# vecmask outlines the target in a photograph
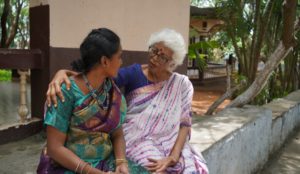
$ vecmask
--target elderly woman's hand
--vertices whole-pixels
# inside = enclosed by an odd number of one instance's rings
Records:
[[[57,106],[57,97],[55,96],[59,96],[59,97],[64,103],[64,97],[62,94],[61,87],[62,83],[65,83],[68,90],[69,89],[70,89],[71,84],[69,79],[68,76],[69,75],[76,75],[77,73],[72,71],[66,70],[59,70],[55,75],[53,79],[50,83],[48,87],[47,94],[46,92],[47,104],[49,108],[52,105],[50,104],[54,104],[54,106]]]
[[[171,156],[169,156],[158,160],[149,158],[148,159],[148,160],[153,163],[151,163],[146,166],[146,169],[150,171],[150,172],[161,173],[159,172],[164,172],[167,168],[167,167],[175,165],[177,162],[175,158]]]

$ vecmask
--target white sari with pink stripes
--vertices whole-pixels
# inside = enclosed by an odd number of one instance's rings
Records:
[[[193,87],[187,76],[176,73],[173,73],[169,80],[154,84],[151,84],[137,89],[128,94],[126,97],[128,109],[125,123],[123,125],[126,143],[126,149],[127,157],[135,162],[144,166],[149,164],[148,158],[159,159],[163,158],[169,155],[174,145],[179,132],[180,126],[191,126],[191,117],[190,112],[193,93]],[[196,153],[189,144],[187,139],[178,162],[175,166],[167,168],[167,173],[184,173],[207,174],[208,170],[205,161],[201,155]]]

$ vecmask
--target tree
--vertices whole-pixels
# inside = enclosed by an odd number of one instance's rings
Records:
[[[251,102],[256,102],[260,103],[262,101],[267,102],[271,100],[275,97],[280,97],[300,87],[300,78],[299,65],[300,61],[299,52],[299,45],[295,44],[295,36],[300,36],[298,24],[293,25],[295,21],[296,11],[300,16],[300,8],[297,9],[297,1],[299,6],[300,0],[256,0],[251,1],[247,0],[212,0],[209,2],[214,2],[220,18],[225,22],[225,32],[234,47],[235,53],[238,59],[239,65],[239,76],[245,77],[247,83],[243,86],[243,84],[238,85],[232,89],[228,89],[226,93],[212,105],[208,112],[212,112],[216,106],[227,98],[232,97],[234,90],[240,90],[240,95],[230,103],[227,107],[243,106],[245,104]],[[264,70],[258,73],[257,70],[258,62],[262,60],[266,63]],[[205,0],[193,0],[192,3],[197,4],[203,4]]]
[[[283,5],[283,21],[282,38],[279,42],[276,48],[269,57],[266,63],[265,67],[254,80],[250,87],[246,90],[240,95],[236,98],[228,105],[225,107],[239,107],[244,105],[248,103],[256,97],[263,88],[264,88],[268,81],[268,79],[272,73],[278,66],[281,60],[282,60],[290,54],[292,53],[293,49],[300,45],[295,43],[295,35],[299,32],[300,26],[299,18],[295,21],[296,17],[296,13],[297,1],[295,0],[286,1]],[[212,105],[213,108],[215,105],[221,103],[220,100],[224,100],[231,95],[232,90],[226,92],[223,96]],[[212,108],[210,108],[206,114],[212,114]],[[255,41],[252,43],[259,43],[263,41]],[[259,47],[254,45],[251,49]],[[251,52],[255,55],[256,53]],[[267,3],[271,3],[270,1]],[[255,14],[257,15],[257,11]]]
[[[295,23],[296,15],[297,0],[285,0],[283,6],[283,31],[282,39],[277,46],[275,50],[270,57],[266,63],[265,67],[261,73],[256,77],[254,81],[251,85],[247,90],[232,101],[227,107],[233,107],[242,106],[252,100],[263,88],[266,84],[267,80],[272,72],[274,71],[282,59],[283,60],[286,56],[292,53],[293,49],[296,45],[295,34],[299,32],[300,26],[300,22],[298,18]]]
[[[0,47],[3,48],[15,47],[24,48],[28,48],[29,32],[29,21],[28,4],[28,0],[0,0],[1,18],[1,38]]]

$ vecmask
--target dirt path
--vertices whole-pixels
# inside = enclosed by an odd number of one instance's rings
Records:
[[[194,85],[194,95],[192,105],[192,111],[193,111],[195,115],[203,115],[214,101],[216,101],[219,97],[225,93],[226,87],[226,81],[221,79],[221,80],[211,82],[202,84],[200,85]],[[231,100],[226,100],[218,107],[217,111],[219,111],[225,107],[230,101]]]

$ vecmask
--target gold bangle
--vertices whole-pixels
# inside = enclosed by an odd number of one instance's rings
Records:
[[[117,159],[115,160],[116,166],[117,166],[123,163],[127,163],[129,162],[125,159]]]
[[[75,169],[75,173],[77,173],[77,169],[78,170],[80,165],[82,161],[80,159],[78,163],[77,164],[77,165]]]
[[[83,174],[83,171],[86,166],[90,164],[88,163],[84,163],[81,169],[81,170],[80,174]]]

